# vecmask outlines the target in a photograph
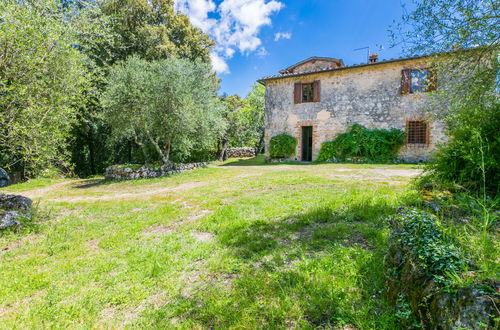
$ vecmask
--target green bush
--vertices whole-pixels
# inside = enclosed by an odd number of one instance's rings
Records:
[[[275,136],[271,138],[270,143],[270,157],[274,159],[284,158],[288,158],[292,157],[295,153],[296,148],[297,144],[297,140],[293,137],[287,134],[281,134]]]
[[[345,161],[355,158],[361,161],[382,162],[391,162],[397,155],[404,142],[404,132],[397,129],[384,130],[386,129],[376,129],[370,130],[359,124],[355,124],[349,128],[347,132],[339,135],[332,141],[323,143],[318,157],[318,161]]]
[[[500,120],[500,103],[488,106],[478,106],[472,109],[465,109],[455,116],[453,124],[447,133],[450,139],[447,143],[440,146],[434,156],[435,162],[428,167],[429,176],[426,180],[442,183],[460,184],[474,193],[486,193],[493,197],[499,194],[500,170],[500,140],[499,136]]]

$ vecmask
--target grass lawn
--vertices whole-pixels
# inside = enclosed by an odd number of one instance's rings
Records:
[[[0,190],[29,196],[37,201],[41,216],[30,226],[0,234],[0,328],[35,328],[44,327],[67,328],[118,327],[207,328],[286,328],[343,327],[367,329],[397,328],[397,319],[384,302],[384,255],[389,231],[384,220],[415,193],[407,187],[411,177],[420,172],[416,167],[408,165],[383,165],[301,164],[263,165],[260,159],[231,161],[161,179],[103,183],[100,178],[89,180],[37,180]]]

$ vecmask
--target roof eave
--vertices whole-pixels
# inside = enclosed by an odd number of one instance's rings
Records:
[[[292,77],[298,77],[308,75],[323,73],[345,70],[371,66],[369,67],[385,64],[404,61],[413,60],[424,58],[431,56],[432,55],[421,55],[418,56],[403,58],[394,59],[372,63],[368,63],[356,65],[346,66],[316,71],[296,73],[284,74],[272,76],[264,77],[258,80],[259,83],[266,85],[266,82],[269,81],[284,79]]]

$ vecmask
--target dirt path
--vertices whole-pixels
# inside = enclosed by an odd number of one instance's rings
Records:
[[[173,187],[168,187],[145,190],[132,193],[113,193],[107,194],[100,196],[71,196],[52,198],[46,199],[50,201],[67,202],[94,201],[107,201],[116,200],[131,199],[138,200],[149,197],[153,195],[162,194],[170,192],[178,192],[192,189],[203,186],[208,184],[210,182],[190,182],[186,183],[183,183]]]
[[[73,184],[77,181],[73,180],[68,180],[66,181],[65,181],[54,184],[40,188],[36,188],[32,190],[20,193],[22,194],[22,195],[33,199],[42,197],[49,193],[53,191],[55,191],[65,186],[71,184]]]
[[[171,186],[165,187],[165,182],[158,182],[152,184],[121,186],[122,192],[105,185],[98,185],[83,189],[81,194],[74,194],[77,190],[72,188],[82,188],[79,184],[89,182],[85,180],[68,180],[47,186],[23,192],[22,195],[34,199],[43,199],[47,201],[62,202],[77,202],[148,199],[150,196],[181,192],[204,186],[218,181],[204,181],[186,182]],[[422,173],[422,169],[387,167],[383,166],[375,168],[344,167],[331,167],[327,165],[296,166],[290,165],[256,166],[221,166],[213,167],[223,170],[231,170],[234,174],[233,179],[242,179],[262,176],[266,173],[292,170],[320,176],[332,179],[338,179],[346,181],[354,180],[359,181],[383,181],[397,184]],[[64,191],[69,192],[65,196]],[[93,195],[88,195],[90,191]]]

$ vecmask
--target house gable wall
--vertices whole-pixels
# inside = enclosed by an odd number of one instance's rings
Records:
[[[335,62],[330,61],[318,60],[313,60],[306,62],[297,66],[292,69],[290,73],[302,73],[316,71],[322,70],[331,69],[339,67],[339,64]]]

